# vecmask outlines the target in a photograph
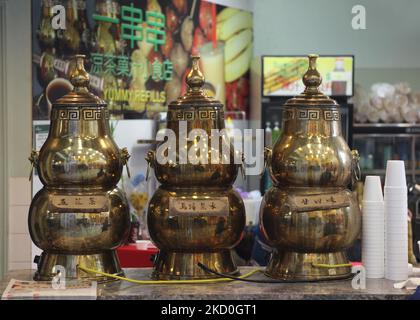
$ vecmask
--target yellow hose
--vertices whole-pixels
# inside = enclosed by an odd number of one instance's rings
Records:
[[[208,283],[225,282],[236,281],[235,279],[225,278],[206,279],[196,280],[140,280],[132,279],[111,274],[84,267],[78,265],[77,268],[85,272],[95,274],[99,274],[108,277],[129,282],[137,284],[141,284],[145,285],[152,284],[191,284]],[[256,273],[263,271],[260,269],[255,269],[245,274],[237,277],[241,279],[247,278]]]
[[[313,268],[314,267],[321,268],[335,268],[346,267],[350,267],[353,265],[351,264],[320,264],[312,263]]]

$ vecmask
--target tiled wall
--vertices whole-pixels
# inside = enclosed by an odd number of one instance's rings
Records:
[[[31,184],[27,177],[9,178],[9,245],[8,266],[9,270],[24,269],[30,269],[32,266],[31,250],[32,244],[29,233],[27,220],[28,216],[29,207],[31,200]]]

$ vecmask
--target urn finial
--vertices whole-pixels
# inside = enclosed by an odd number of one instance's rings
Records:
[[[75,64],[73,69],[70,74],[70,81],[73,85],[74,86],[74,90],[77,91],[82,88],[88,89],[87,88],[89,84],[89,75],[85,69],[84,66],[85,55],[78,54],[73,57],[74,61],[75,59]]]
[[[191,56],[192,62],[192,68],[190,72],[189,72],[187,76],[186,81],[190,89],[194,91],[200,90],[201,88],[204,84],[205,80],[204,76],[199,67],[199,63],[200,55],[193,55]]]
[[[315,93],[313,94],[319,93],[319,86],[320,86],[322,82],[322,78],[320,74],[316,68],[316,61],[319,55],[315,54],[309,54],[308,57],[309,61],[309,65],[308,69],[304,75],[303,78],[303,82],[306,88],[305,89],[305,93]]]

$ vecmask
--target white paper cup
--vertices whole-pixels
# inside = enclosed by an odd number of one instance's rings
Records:
[[[389,208],[385,219],[386,223],[388,223],[388,221],[400,221],[399,219],[407,221],[407,215],[408,211],[404,210],[402,210],[399,208]]]
[[[379,250],[375,252],[370,252],[366,250],[362,250],[362,261],[368,262],[375,263],[379,262],[384,263],[385,258],[383,252],[383,248],[382,250],[382,255],[379,251]]]
[[[399,206],[403,206],[408,204],[408,197],[406,196],[398,198],[395,197],[391,199],[386,199],[384,202],[384,208],[386,208],[388,206],[392,206],[394,207]]]
[[[385,202],[384,209],[392,207],[393,208],[401,207],[399,208],[407,207],[408,205],[408,198],[403,198],[405,199],[393,200],[386,200]]]
[[[378,216],[368,215],[363,217],[362,222],[364,224],[370,224],[375,226],[380,225],[385,225],[385,220],[384,216]]]
[[[402,193],[403,191],[407,191],[407,187],[406,185],[396,186],[389,186],[385,185],[384,188],[384,195],[387,194],[394,193],[399,194],[397,193]]]
[[[362,211],[362,218],[369,217],[375,217],[384,219],[385,212],[384,208],[380,209],[374,209],[376,210],[369,208],[363,208]]]
[[[362,209],[364,212],[368,211],[379,212],[383,212],[385,205],[384,207],[384,203],[379,204],[373,203],[365,203],[362,205]]]
[[[367,278],[383,278],[385,273],[385,272],[384,268],[380,269],[377,268],[373,269],[365,265],[366,273]]]
[[[407,272],[408,270],[407,265],[407,261],[396,261],[398,260],[392,261],[385,261],[385,267],[392,271],[393,272]]]
[[[395,273],[399,273],[408,272],[407,262],[395,261],[385,261],[385,267],[391,272]]]
[[[387,259],[386,264],[388,266],[392,268],[394,267],[397,268],[403,268],[407,269],[408,261],[408,255],[407,257],[403,256],[405,257],[399,257],[391,258]]]
[[[383,232],[379,232],[375,233],[371,232],[371,235],[369,236],[362,237],[362,245],[366,246],[375,245],[380,245],[385,243],[385,237]]]
[[[384,230],[387,232],[393,232],[391,231],[397,232],[401,231],[408,232],[408,226],[406,221],[402,220],[395,219],[395,220],[388,221]]]
[[[366,261],[362,261],[363,265],[367,268],[368,268],[373,272],[383,272],[385,268],[384,265],[384,260],[375,262],[369,262],[367,259]]]
[[[384,224],[378,223],[372,223],[368,224],[364,223],[363,225],[362,223],[362,237],[366,239],[367,239],[373,235],[376,236],[384,233],[386,229],[385,228]],[[378,239],[374,237],[372,237],[375,239]]]
[[[370,231],[369,234],[366,230],[364,236],[362,236],[362,241],[367,245],[374,242],[375,243],[384,243],[385,233],[382,231]]]
[[[387,162],[386,171],[385,182],[385,186],[402,187],[407,186],[406,179],[405,166],[404,161],[400,160],[388,160]]]
[[[384,229],[385,225],[386,225],[384,217],[364,217],[362,221],[362,227],[374,228],[379,230],[380,228]]]
[[[399,199],[408,196],[407,191],[408,193],[407,188],[401,188],[401,191],[399,187],[398,190],[389,190],[385,191],[384,196],[384,201],[391,199]]]
[[[378,272],[382,271],[383,272],[385,268],[384,266],[384,262],[382,261],[378,261],[380,262],[376,264],[370,263],[366,261],[362,261],[363,266],[370,269],[370,271],[374,272]]]
[[[405,238],[406,238],[404,233],[395,231],[396,232],[389,232],[387,233],[387,237],[385,243],[385,244],[387,247],[387,249],[391,248],[399,247],[403,246],[405,241],[400,239]],[[407,238],[407,243],[408,241],[408,236]]]
[[[384,202],[384,208],[391,206],[394,207],[399,206],[403,206],[408,205],[408,198],[409,197],[405,196],[398,199],[397,198],[391,199],[386,199]]]
[[[382,249],[385,245],[385,243],[383,235],[379,235],[375,238],[365,239],[367,238],[362,239],[362,248],[369,249],[374,247],[378,247],[382,246]]]
[[[375,252],[375,249],[378,253],[383,254],[384,249],[385,245],[383,241],[382,243],[376,244],[368,244],[362,245],[362,250],[366,251]]]
[[[385,268],[383,267],[375,267],[367,265],[364,265],[365,268],[367,273],[368,274],[372,276],[376,275],[377,276],[383,275],[385,271]]]
[[[395,197],[391,199],[386,199],[384,202],[384,208],[391,206],[394,207],[399,206],[403,206],[408,204],[408,197],[406,196],[398,198]]]
[[[372,208],[362,207],[362,216],[371,216],[384,217],[385,212],[384,207],[380,208]]]
[[[364,256],[366,258],[362,258],[362,263],[363,262],[369,265],[384,265],[385,258],[384,255],[382,255],[371,253],[362,252],[362,257]]]
[[[385,272],[385,278],[389,280],[396,281],[404,281],[408,279],[408,273],[407,275],[405,274],[399,275],[401,274],[386,274]]]
[[[408,270],[407,266],[399,268],[387,266],[386,265],[385,269],[388,274],[396,276],[397,275],[403,276],[408,275]],[[388,273],[387,271],[388,269]]]
[[[385,257],[384,252],[384,247],[380,248],[378,248],[362,249],[362,257],[364,257],[367,259],[376,259],[383,258]],[[362,259],[363,261],[363,258]]]
[[[385,243],[385,236],[384,232],[377,232],[375,233],[371,232],[369,236],[363,236],[362,239],[362,245],[366,246],[375,245],[380,245]]]
[[[362,236],[362,240],[367,241],[366,243],[370,243],[368,242],[373,241],[377,242],[381,240],[383,241],[385,233],[384,234],[384,230],[374,230],[376,229],[370,230],[365,228],[363,231],[364,235]]]
[[[389,185],[385,185],[384,188],[384,194],[386,193],[390,193],[397,192],[395,193],[401,192],[405,190],[407,190],[407,185],[393,186]]]
[[[391,217],[393,218],[388,218],[385,225],[385,230],[397,229],[406,230],[408,231],[408,221],[404,218],[406,217]]]
[[[403,226],[399,227],[395,226],[397,227],[387,227],[386,229],[386,233],[390,236],[396,235],[403,234],[407,233],[407,226]]]
[[[384,278],[384,272],[376,273],[368,273],[368,271],[366,271],[366,278],[371,279],[380,279]]]
[[[362,262],[367,265],[372,266],[377,266],[379,267],[384,265],[384,262],[385,260],[383,256],[380,256],[366,255],[365,258],[362,258]]]
[[[382,264],[378,264],[376,265],[367,263],[362,261],[363,266],[368,269],[371,271],[369,272],[384,272],[385,269],[383,261],[382,260]]]
[[[387,248],[387,252],[385,256],[387,262],[392,265],[398,265],[399,260],[400,261],[403,261],[407,262],[408,260],[408,255],[406,248],[391,248],[393,249]],[[403,253],[406,252],[406,254]]]
[[[375,202],[382,202],[383,200],[383,196],[380,177],[378,176],[366,176],[365,181],[363,195],[363,202],[368,202],[372,201]]]

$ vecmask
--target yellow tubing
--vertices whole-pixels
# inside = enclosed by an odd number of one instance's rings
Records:
[[[90,273],[99,274],[108,277],[129,282],[137,284],[141,284],[145,285],[152,284],[191,284],[208,283],[225,282],[236,281],[235,279],[225,278],[206,279],[196,280],[141,280],[131,279],[111,274],[84,267],[78,265],[77,268],[85,272]],[[260,269],[255,269],[245,274],[238,277],[238,278],[243,279],[249,277],[254,274],[263,271]]]
[[[313,268],[314,267],[321,268],[335,268],[346,267],[350,267],[353,265],[351,264],[320,264],[312,263]]]

